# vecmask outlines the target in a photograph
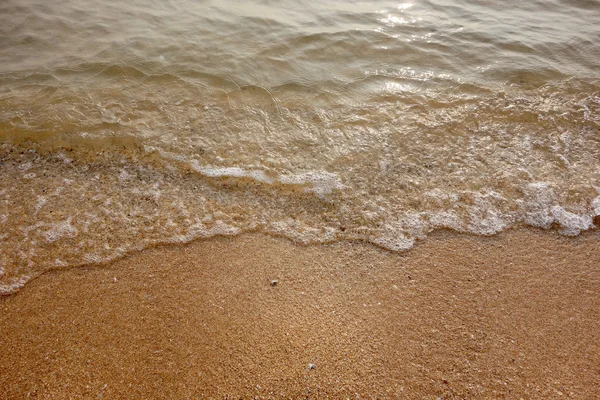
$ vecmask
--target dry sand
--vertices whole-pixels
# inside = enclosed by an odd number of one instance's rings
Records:
[[[486,238],[440,232],[404,254],[393,254],[363,243],[344,243],[306,247],[258,234],[207,240],[186,245],[149,249],[108,266],[48,272],[15,295],[0,299],[0,398],[134,398],[139,399],[228,398],[445,398],[541,398],[600,399],[600,257],[598,232],[568,239],[553,233],[521,230]]]

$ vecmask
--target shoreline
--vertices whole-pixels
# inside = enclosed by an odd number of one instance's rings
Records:
[[[210,238],[186,244],[150,248],[105,265],[48,271],[12,295],[0,297],[0,379],[0,397],[74,398],[127,397],[162,398],[223,398],[232,397],[285,398],[463,398],[592,398],[600,395],[600,255],[596,250],[600,234],[595,230],[570,239],[548,231],[517,229],[486,237],[439,231],[402,253],[393,253],[364,242],[341,242],[308,246],[261,234]]]

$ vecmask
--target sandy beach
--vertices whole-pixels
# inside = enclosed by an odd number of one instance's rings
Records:
[[[517,399],[600,399],[600,6],[600,1],[362,1],[330,0],[182,1],[0,0],[0,400],[43,399]]]
[[[48,272],[14,295],[0,299],[0,398],[311,398],[473,398],[596,398],[600,396],[600,262],[597,232],[570,239],[548,232],[516,230],[488,238],[440,232],[405,253],[391,253],[361,242],[302,247],[286,240],[255,234],[199,241],[188,245],[149,249],[109,265]]]

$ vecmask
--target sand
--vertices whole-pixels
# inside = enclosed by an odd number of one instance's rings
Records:
[[[109,265],[50,272],[30,283],[16,295],[0,298],[0,399],[43,398],[162,398],[167,399],[202,398],[398,398],[402,399],[567,398],[589,399],[600,398],[600,235],[596,232],[570,239],[551,232],[517,230],[486,238],[441,231],[407,252],[397,255],[360,242],[302,247],[289,241],[256,234],[206,240],[186,245],[149,249]]]

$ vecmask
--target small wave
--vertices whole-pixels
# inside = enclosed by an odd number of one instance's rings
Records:
[[[30,279],[47,270],[92,263],[105,263],[134,251],[159,244],[188,242],[194,239],[256,231],[287,237],[302,243],[320,243],[341,240],[364,240],[393,251],[406,250],[438,228],[481,235],[492,235],[516,226],[525,225],[546,229],[556,228],[562,234],[571,236],[595,228],[594,219],[600,212],[600,189],[591,188],[582,199],[569,200],[556,182],[515,182],[519,190],[502,193],[488,189],[456,189],[440,186],[411,194],[412,189],[397,182],[391,188],[378,183],[373,191],[362,190],[350,173],[345,181],[336,173],[312,171],[281,172],[240,166],[220,167],[167,154],[155,159],[156,150],[146,149],[125,158],[118,145],[88,158],[75,150],[67,156],[63,150],[41,153],[31,149],[8,148],[4,144],[1,162],[0,221],[6,234],[0,245],[4,256],[0,280],[0,291],[5,294],[16,291]],[[378,176],[364,177],[376,181]]]

